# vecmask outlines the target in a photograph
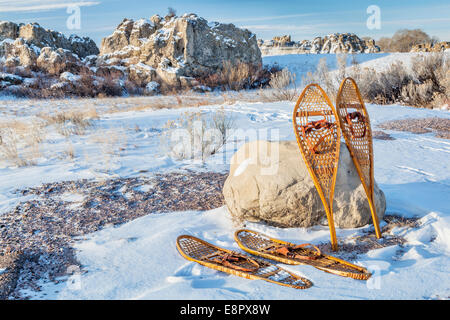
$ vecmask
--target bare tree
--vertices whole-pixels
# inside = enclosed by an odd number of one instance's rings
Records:
[[[176,10],[174,8],[170,7],[167,8],[168,12],[167,16],[172,17],[176,16]]]
[[[429,43],[436,40],[436,37],[432,38],[426,33],[420,29],[415,29],[411,30],[407,29],[401,29],[394,34],[392,38],[385,37],[381,38],[377,41],[378,46],[380,46],[381,51],[388,52],[409,52],[413,46],[418,44]]]

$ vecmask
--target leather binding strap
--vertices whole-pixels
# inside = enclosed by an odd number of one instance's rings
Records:
[[[223,255],[213,259],[211,259],[215,262],[227,267],[237,270],[247,272],[253,272],[257,271],[260,267],[258,263],[255,261],[246,257],[240,255],[227,253]],[[245,268],[235,264],[243,260],[249,262],[249,263],[254,265],[254,267],[252,268]]]
[[[308,122],[306,125],[301,126],[302,132],[302,134],[307,144],[309,149],[312,153],[316,154],[320,153],[316,150],[328,135],[323,135],[315,145],[312,145],[310,139],[306,136],[314,130],[319,130],[323,128],[327,129],[327,130],[336,124],[326,121],[328,120],[324,119],[321,120]]]

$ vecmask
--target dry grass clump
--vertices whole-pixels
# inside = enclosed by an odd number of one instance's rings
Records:
[[[92,120],[99,117],[95,108],[90,108],[86,110],[82,109],[77,109],[66,111],[62,111],[55,114],[39,114],[40,118],[44,119],[46,126],[54,125],[59,133],[67,137],[73,135],[83,135],[87,129],[93,126]]]
[[[21,167],[35,164],[35,160],[41,156],[40,148],[40,144],[45,138],[45,131],[43,128],[43,124],[37,121],[25,122],[15,120],[11,121],[7,121],[0,123],[0,160],[4,160],[14,165]]]
[[[7,120],[0,123],[0,159],[14,165],[21,167],[35,165],[38,158],[42,157],[42,144],[45,140],[50,128],[54,127],[58,133],[68,138],[72,135],[81,135],[85,134],[87,129],[93,127],[93,119],[98,119],[98,114],[93,107],[88,109],[75,109],[67,111],[61,111],[54,114],[40,114],[31,120],[22,121],[16,120]],[[74,159],[74,150],[69,140],[68,147],[64,153],[69,159]]]

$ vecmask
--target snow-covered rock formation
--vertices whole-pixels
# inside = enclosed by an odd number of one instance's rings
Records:
[[[79,59],[85,58],[86,56],[98,54],[99,51],[94,41],[86,36],[82,38],[76,35],[72,35],[68,38],[59,32],[43,28],[38,23],[22,24],[17,24],[13,22],[5,21],[0,21],[0,58],[6,66],[11,67],[21,66],[24,67],[35,67],[38,60],[43,52],[42,51],[45,47],[44,54],[48,55],[48,51],[50,50],[59,54],[56,50],[61,49],[74,55]]]
[[[305,40],[297,42],[292,41],[290,36],[275,37],[271,40],[266,41],[258,40],[258,44],[263,56],[269,55],[290,54],[317,53],[375,53],[380,51],[380,49],[375,43],[374,39],[360,39],[357,35],[350,33],[336,33],[321,37],[317,37],[312,40]]]
[[[188,86],[194,81],[194,77],[212,73],[220,69],[225,61],[236,62],[238,61],[255,65],[261,65],[262,61],[255,34],[245,29],[240,29],[231,24],[223,24],[215,22],[208,23],[208,21],[194,14],[186,14],[180,17],[174,16],[167,16],[163,18],[157,14],[148,19],[142,19],[135,21],[128,19],[124,19],[115,30],[113,34],[103,39],[96,64],[98,68],[112,67],[128,74],[131,80],[143,84],[155,81],[162,85],[173,86]]]
[[[238,62],[252,65],[257,70],[261,70],[262,60],[255,34],[245,29],[240,29],[231,24],[212,23],[194,14],[186,14],[180,17],[173,15],[161,16],[155,15],[148,19],[133,20],[124,19],[110,36],[103,38],[100,51],[92,40],[74,35],[67,38],[61,33],[43,28],[37,24],[17,24],[6,21],[0,22],[0,63],[1,71],[11,74],[18,72],[22,76],[34,78],[41,77],[51,78],[47,87],[56,88],[65,88],[60,82],[67,78],[58,76],[65,72],[76,75],[83,75],[84,94],[96,83],[106,83],[115,93],[128,92],[127,86],[136,92],[147,94],[157,93],[160,89],[193,88],[198,87],[199,83],[196,78],[207,77],[221,69],[225,62],[233,64]],[[12,76],[5,77],[0,84],[2,88],[14,86],[14,90],[21,89],[16,86],[17,81],[6,81]],[[41,88],[34,86],[37,93]],[[93,96],[99,92],[88,93]]]

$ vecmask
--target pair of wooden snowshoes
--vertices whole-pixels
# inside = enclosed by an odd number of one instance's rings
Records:
[[[294,130],[301,153],[324,206],[330,230],[332,248],[337,251],[337,243],[333,217],[333,199],[339,159],[341,130],[344,136],[346,144],[358,173],[367,196],[377,237],[381,237],[379,226],[374,204],[373,191],[374,187],[372,133],[368,114],[355,81],[349,77],[342,81],[336,100],[336,110],[322,88],[316,84],[308,85],[301,94],[294,108],[293,117]],[[184,235],[177,238],[177,248],[185,258],[211,268],[250,279],[258,279],[298,289],[306,289],[312,285],[311,281],[281,268],[267,261],[221,248],[195,237]],[[366,269],[335,257],[323,254],[317,247],[309,244],[298,245],[269,237],[254,231],[242,229],[235,232],[235,239],[241,249],[253,255],[291,265],[305,264],[330,273],[361,280],[367,280],[371,275]]]
[[[305,289],[313,286],[311,281],[277,266],[268,261],[233,251],[221,248],[198,238],[187,235],[182,235],[177,238],[177,247],[181,255],[188,260],[193,261],[210,268],[249,279],[258,280],[263,280],[273,283],[297,289]],[[235,232],[235,239],[240,248],[253,255],[291,265],[309,265],[321,270],[331,273],[360,280],[367,280],[371,275],[366,269],[343,260],[324,254],[316,247],[310,244],[297,245],[269,237],[258,232],[242,229]]]
[[[381,237],[378,219],[374,203],[374,175],[372,133],[368,114],[356,83],[352,78],[345,78],[341,84],[336,99],[336,109],[324,91],[318,84],[310,84],[302,92],[295,106],[293,114],[293,124],[297,142],[303,158],[324,206],[330,231],[332,250],[337,251],[337,242],[333,216],[333,198],[338,166],[340,149],[341,130],[350,154],[359,176],[367,197],[377,238]]]

